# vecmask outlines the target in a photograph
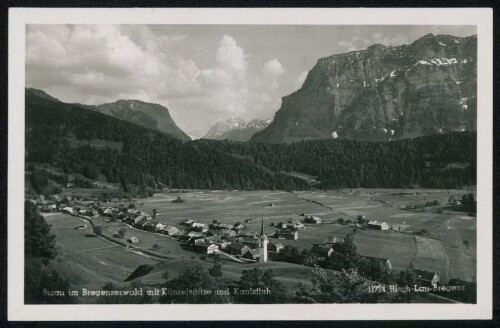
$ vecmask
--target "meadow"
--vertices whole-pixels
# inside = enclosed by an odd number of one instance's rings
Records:
[[[458,212],[444,211],[439,214],[432,211],[424,212],[406,210],[405,206],[419,204],[437,200],[441,204],[446,204],[450,195],[459,197],[466,192],[459,190],[423,190],[413,191],[389,190],[349,189],[334,191],[285,192],[281,191],[213,191],[193,190],[156,194],[152,197],[135,201],[135,207],[151,215],[157,209],[157,219],[182,229],[180,222],[187,218],[208,224],[214,221],[229,223],[243,222],[251,232],[259,232],[262,219],[266,235],[270,235],[277,229],[270,224],[284,222],[304,214],[320,216],[324,222],[320,224],[306,224],[305,228],[299,229],[299,240],[288,240],[269,237],[270,242],[293,246],[299,249],[310,249],[312,244],[327,242],[333,237],[343,237],[352,233],[359,254],[390,259],[394,269],[401,270],[407,268],[411,262],[414,267],[437,272],[445,283],[452,277],[475,282],[476,272],[476,218]],[[158,254],[161,258],[133,251],[100,237],[87,237],[91,229],[74,229],[79,225],[86,224],[84,220],[63,214],[48,214],[46,218],[57,237],[57,244],[64,261],[60,261],[61,269],[71,277],[71,283],[77,286],[89,286],[102,287],[107,280],[120,284],[139,266],[145,264],[155,264],[154,270],[139,279],[146,283],[159,283],[163,270],[168,270],[171,277],[175,277],[187,267],[197,264],[208,267],[212,265],[210,261],[204,260],[202,254],[182,249],[180,241],[167,236],[138,230],[120,221],[109,222],[100,216],[92,218],[95,225],[103,227],[103,234],[110,237],[124,227],[126,232],[123,239],[115,238],[117,242],[126,245],[129,237],[135,236],[140,239],[137,249]],[[309,283],[312,277],[311,268],[289,263],[276,262],[245,264],[223,261],[223,274],[229,278],[239,279],[242,269],[258,266],[273,268],[278,279],[286,284]],[[395,227],[394,231],[365,230],[335,223],[339,217],[355,221],[359,214],[370,220],[384,221]],[[129,204],[116,200],[107,205]],[[172,203],[178,197],[184,199],[185,203]],[[417,235],[423,228],[427,232]]]

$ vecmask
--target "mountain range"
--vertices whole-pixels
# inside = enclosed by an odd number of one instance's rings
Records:
[[[389,47],[378,44],[373,45],[364,50],[335,55],[320,59],[308,74],[303,86],[295,92],[283,98],[281,108],[276,112],[273,122],[265,129],[252,136],[252,141],[277,143],[290,142],[306,139],[338,138],[383,141],[457,131],[476,130],[477,62],[477,37],[473,36],[463,38],[452,36],[428,34],[409,45]]]
[[[253,135],[258,132],[266,128],[269,124],[271,120],[266,120],[254,119],[248,122],[241,118],[236,116],[234,116],[226,120],[217,122],[207,133],[203,138],[207,139],[220,140],[225,140],[245,142],[250,140]]]
[[[334,55],[319,59],[317,63],[309,72],[301,88],[293,93],[282,98],[282,104],[272,120],[255,119],[248,122],[238,116],[216,123],[203,138],[218,140],[265,142],[270,143],[286,143],[310,139],[352,139],[374,141],[388,141],[442,133],[476,130],[477,102],[477,36],[463,37],[429,34],[408,45],[392,47],[375,44],[364,50]],[[169,135],[184,141],[193,139],[176,125],[167,108],[161,105],[135,100],[119,100],[114,102],[95,106],[77,105],[100,113]],[[27,89],[30,93],[52,101],[60,101],[41,90]]]
[[[187,134],[178,127],[170,115],[169,110],[165,107],[159,104],[149,103],[137,100],[119,100],[114,102],[94,106],[92,105],[74,104],[74,105],[91,110],[125,121],[144,127],[148,129],[157,131],[181,140],[186,141],[191,139]],[[31,88],[26,88],[26,95],[31,97],[41,98],[62,103],[60,100],[39,89]]]

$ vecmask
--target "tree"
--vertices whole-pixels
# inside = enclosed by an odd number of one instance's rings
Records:
[[[466,248],[467,250],[469,246],[469,241],[468,240],[464,240],[463,243]]]
[[[211,276],[207,270],[200,266],[187,267],[176,279],[165,282],[164,287],[168,289],[177,290],[181,290],[185,289],[203,291],[210,291],[210,293],[181,295],[162,295],[159,299],[159,303],[225,303],[229,302],[229,298],[222,295],[215,295],[214,290],[225,288],[225,285],[221,282],[217,281],[213,276]]]
[[[244,290],[261,288],[259,289],[269,291],[269,293],[263,293],[255,295],[235,295],[235,301],[246,303],[255,303],[259,304],[266,303],[286,303],[286,295],[284,287],[281,283],[274,279],[275,275],[272,269],[268,269],[264,271],[258,268],[252,268],[254,269],[243,270],[238,284],[240,288]]]
[[[59,272],[56,267],[51,262],[57,255],[55,247],[55,236],[51,234],[50,227],[45,221],[43,217],[37,211],[35,205],[26,200],[25,205],[25,273],[24,280],[25,284],[24,289],[25,302],[29,304],[51,304],[55,303],[59,304],[70,303],[74,303],[75,299],[66,293],[62,296],[52,297],[43,294],[43,289],[58,291],[67,291],[69,287],[68,281]]]
[[[221,262],[220,255],[213,255],[213,267],[209,270],[209,274],[214,277],[214,278],[219,279],[223,277],[223,274]]]
[[[122,188],[124,192],[130,192],[129,182],[125,175],[126,174],[121,174],[120,177],[120,183]]]
[[[316,301],[323,303],[355,303],[364,302],[366,294],[367,294],[366,281],[355,269],[343,270],[339,276],[333,276],[323,269],[317,266],[313,271],[313,277],[311,281],[313,286],[313,296]]]
[[[45,220],[37,211],[36,207],[31,202],[25,201],[25,257],[33,257],[45,259],[53,259],[57,254],[55,247],[55,236],[51,234],[50,227]]]
[[[118,232],[118,234],[122,240],[125,237],[127,230],[126,228],[120,228]]]
[[[361,225],[365,224],[367,220],[361,215],[360,214],[357,218],[357,223]]]
[[[95,233],[97,236],[101,236],[102,234],[102,227],[100,226],[94,226],[94,228],[93,228]]]
[[[48,184],[48,180],[45,172],[44,171],[35,169],[34,171],[33,169],[30,179],[31,183],[33,187],[38,194],[42,194],[47,186]]]

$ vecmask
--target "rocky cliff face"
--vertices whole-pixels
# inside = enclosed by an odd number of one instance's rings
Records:
[[[158,104],[148,103],[136,100],[120,100],[115,102],[96,106],[99,111],[103,113],[114,117],[123,120],[154,130],[167,134],[182,140],[191,140],[191,138],[178,127],[170,115],[168,109]]]
[[[229,119],[224,121],[218,122],[214,125],[204,137],[205,139],[222,140],[227,140],[244,142],[249,141],[254,134],[266,128],[269,124],[270,120],[263,120],[255,119],[247,122],[241,118],[237,117],[233,117]]]
[[[476,130],[476,82],[477,40],[475,36],[464,38],[429,34],[411,44],[394,47],[374,45],[362,51],[355,51],[320,59],[309,73],[301,89],[283,98],[281,107],[269,127],[253,136],[252,141],[265,142],[291,142],[304,139],[317,138],[342,138],[372,140],[390,140],[453,131]]]

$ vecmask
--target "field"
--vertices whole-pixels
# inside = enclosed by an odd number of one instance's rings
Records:
[[[51,226],[51,230],[56,236],[56,245],[61,258],[60,268],[70,280],[70,283],[76,287],[80,286],[85,287],[102,287],[106,281],[121,282],[135,270],[140,264],[152,264],[159,263],[159,260],[152,257],[144,256],[128,251],[124,248],[99,237],[90,237],[91,233],[89,225],[84,229],[75,229],[76,227],[87,224],[85,220],[64,214],[57,213],[53,214],[44,215],[46,220]]]
[[[456,277],[470,281],[475,281],[476,237],[475,217],[470,217],[458,212],[445,211],[441,213],[411,211],[404,209],[406,205],[413,206],[436,200],[441,204],[446,204],[450,196],[461,197],[465,192],[461,190],[417,190],[355,189],[354,190],[293,192],[275,191],[195,191],[157,194],[151,198],[140,200],[135,206],[150,214],[156,208],[158,218],[180,228],[179,223],[188,217],[208,224],[214,220],[227,223],[250,220],[246,225],[249,231],[259,231],[263,219],[266,234],[271,234],[276,230],[270,223],[285,222],[302,214],[316,215],[322,217],[324,223],[316,225],[307,224],[305,229],[299,229],[299,240],[290,240],[270,238],[270,242],[278,242],[296,247],[309,249],[315,243],[328,242],[333,237],[342,237],[354,232],[354,228],[335,223],[338,218],[355,220],[358,215],[364,215],[368,219],[388,222],[389,226],[393,225],[396,231],[357,230],[353,237],[359,252],[363,255],[388,258],[395,269],[406,269],[411,261],[415,267],[437,272],[444,282]],[[152,238],[150,233],[143,233],[149,235],[143,237],[147,246],[167,238],[161,236]],[[171,254],[180,254],[174,258],[189,258],[189,252],[175,250]],[[186,203],[171,203],[179,196],[184,199]],[[427,231],[421,236],[414,235],[423,229]],[[169,247],[170,239],[162,249]],[[469,243],[467,247],[463,243],[466,239]]]
[[[405,210],[405,206],[425,203],[436,200],[441,204],[447,203],[450,194],[460,198],[464,191],[456,190],[421,190],[415,191],[354,189],[356,190],[294,192],[274,191],[193,191],[156,194],[152,197],[138,200],[135,204],[138,209],[151,214],[156,209],[158,219],[182,229],[180,222],[188,217],[208,224],[214,220],[227,223],[244,222],[250,232],[259,231],[263,219],[266,234],[271,235],[276,229],[270,223],[285,222],[302,214],[317,215],[324,219],[322,224],[307,224],[305,228],[299,229],[299,240],[288,240],[269,237],[271,243],[280,243],[308,249],[315,243],[328,242],[333,237],[342,237],[352,233],[359,254],[390,259],[394,269],[399,270],[407,268],[410,262],[417,268],[437,272],[445,283],[452,277],[475,282],[476,272],[476,218],[467,216],[462,213],[445,211],[441,214]],[[58,262],[62,270],[76,287],[102,287],[107,280],[120,284],[142,264],[156,264],[155,269],[139,279],[145,283],[159,283],[163,270],[168,270],[171,277],[177,276],[184,268],[197,264],[210,268],[211,262],[202,260],[201,254],[182,249],[180,242],[168,236],[138,230],[122,222],[107,222],[104,217],[93,217],[93,223],[103,228],[103,235],[110,237],[122,228],[126,229],[125,238],[113,239],[122,246],[100,237],[89,237],[90,229],[74,229],[80,225],[85,225],[85,220],[59,213],[44,215],[57,237],[57,244],[62,260]],[[299,282],[309,284],[312,277],[311,268],[282,262],[271,262],[264,264],[242,264],[223,260],[223,269],[225,277],[238,279],[243,269],[258,266],[273,268],[277,278],[287,285],[294,285]],[[358,215],[365,215],[366,219],[384,221],[395,227],[394,231],[363,230],[336,223],[337,218],[356,220]],[[140,242],[136,247],[140,250],[158,254],[161,258],[134,251],[123,246],[131,235],[139,238]],[[171,203],[179,196],[184,199],[185,203]],[[107,204],[111,206],[125,203],[116,201]],[[423,234],[415,235],[423,229],[427,230]]]

